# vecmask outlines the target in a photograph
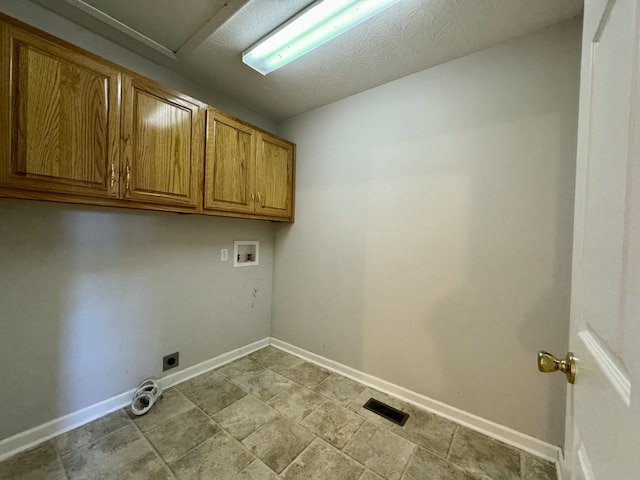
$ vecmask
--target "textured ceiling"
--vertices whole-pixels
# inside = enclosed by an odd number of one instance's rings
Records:
[[[241,63],[242,51],[309,4],[312,0],[258,0],[227,2],[234,5],[233,12],[227,7],[225,22],[209,35],[203,37],[202,30],[187,43],[189,48],[175,48],[189,37],[184,31],[201,26],[207,19],[202,17],[208,1],[213,12],[220,2],[215,0],[181,0],[182,13],[177,15],[168,8],[175,0],[155,0],[157,6],[153,13],[181,31],[180,35],[156,29],[154,41],[165,44],[169,55],[162,56],[141,44],[139,39],[110,36],[126,46],[161,63],[218,92],[232,97],[251,109],[273,120],[278,121],[421,70],[545,27],[580,14],[583,0],[403,0],[378,15],[294,62],[265,77]],[[109,14],[123,22],[137,23],[134,19],[142,4],[150,0],[134,0],[111,2],[85,0],[95,6],[109,3]],[[79,0],[35,0],[109,37],[110,33],[92,21],[83,21],[83,17],[70,15],[68,7]],[[198,20],[185,16],[190,2],[198,5]],[[55,7],[66,2],[65,9]]]

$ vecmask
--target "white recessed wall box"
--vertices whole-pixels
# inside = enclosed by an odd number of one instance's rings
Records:
[[[234,262],[234,267],[257,266],[259,263],[259,241],[234,241],[234,254],[233,258]]]

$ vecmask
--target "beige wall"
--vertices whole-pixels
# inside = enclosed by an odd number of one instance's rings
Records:
[[[4,365],[0,372],[0,440],[27,429],[110,398],[135,387],[144,377],[162,377],[162,356],[180,351],[180,368],[191,366],[268,336],[270,327],[273,238],[272,226],[267,222],[45,203],[0,198],[0,365]],[[260,240],[260,266],[234,269],[232,261],[220,262],[220,248],[233,249],[233,240]]]
[[[385,85],[288,120],[278,126],[280,134],[298,143],[296,224],[276,228],[272,336],[425,395],[554,444],[563,443],[565,384],[560,376],[544,376],[536,372],[536,350],[543,348],[563,354],[567,346],[575,150],[579,75],[580,23],[577,19]]]
[[[0,199],[0,390],[0,440],[135,388],[144,377],[161,376],[162,356],[180,350],[180,368],[191,366],[270,335],[273,234],[272,225],[268,222],[78,206]],[[0,10],[175,88],[195,96],[272,131],[273,123],[226,99],[220,99],[209,91],[26,1],[0,0]],[[231,261],[220,263],[220,248],[233,249],[233,240],[260,240],[260,266],[234,269]]]

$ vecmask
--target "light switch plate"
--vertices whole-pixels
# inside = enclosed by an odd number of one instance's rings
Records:
[[[224,261],[228,261],[228,249],[221,249],[220,252],[221,261],[226,262]]]

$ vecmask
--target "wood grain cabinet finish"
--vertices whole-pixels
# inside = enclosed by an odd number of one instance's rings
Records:
[[[52,42],[8,24],[0,24],[2,39],[1,123],[3,133],[0,158],[0,185],[29,190],[112,198],[118,196],[120,111],[119,96],[121,73],[114,68],[59,46]]]
[[[220,214],[238,213],[248,218],[267,218],[272,220],[293,221],[294,181],[294,144],[262,131],[212,109],[207,111],[207,131],[205,153],[205,177],[204,206],[205,212]]]
[[[196,207],[201,203],[202,159],[202,150],[201,146],[204,136],[203,126],[204,122],[203,111],[198,104],[156,83],[144,78],[125,75],[123,79],[123,119],[122,134],[123,140],[121,189],[123,198],[143,202],[192,207]]]
[[[204,209],[251,214],[255,211],[254,205],[255,201],[253,160],[255,156],[255,132],[251,127],[212,110],[207,110],[207,131],[205,153],[205,174]]]
[[[294,146],[289,142],[261,131],[256,138],[256,158],[255,162],[256,180],[256,212],[262,215],[293,220],[294,164]]]
[[[293,222],[295,145],[227,115],[198,101],[4,15],[0,14],[0,197],[7,197],[251,218]]]

